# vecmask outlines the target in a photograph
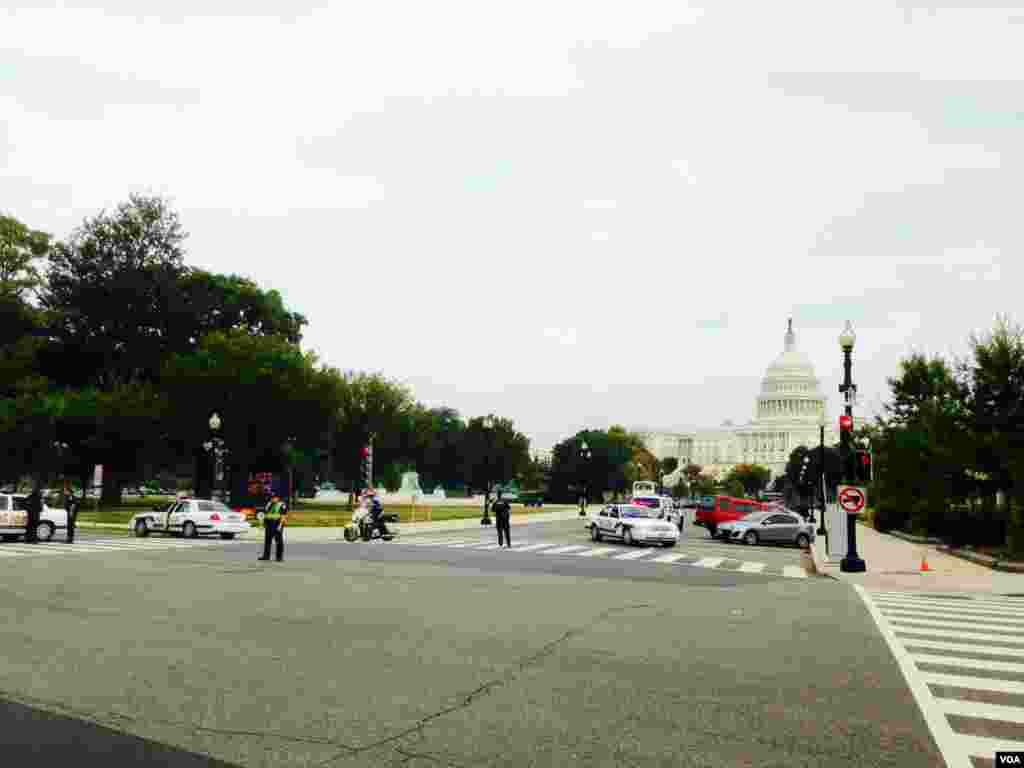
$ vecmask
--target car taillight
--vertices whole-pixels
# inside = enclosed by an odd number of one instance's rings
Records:
[[[221,519],[218,513],[213,513],[210,517],[211,522],[212,521],[220,521]]]

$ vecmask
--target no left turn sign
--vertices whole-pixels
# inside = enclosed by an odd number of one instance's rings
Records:
[[[846,512],[850,514],[855,514],[860,512],[865,506],[866,495],[864,488],[853,486],[840,486],[838,489],[838,502],[840,507]]]

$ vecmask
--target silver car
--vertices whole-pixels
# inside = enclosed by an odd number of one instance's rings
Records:
[[[815,537],[815,528],[813,524],[794,514],[775,511],[764,511],[750,514],[738,520],[721,524],[718,529],[723,540],[727,542],[740,542],[750,545],[765,543],[796,545],[801,548],[808,548]]]

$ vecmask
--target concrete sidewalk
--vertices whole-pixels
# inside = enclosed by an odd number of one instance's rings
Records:
[[[866,562],[867,573],[855,574],[841,572],[838,565],[828,563],[825,556],[824,537],[817,538],[812,547],[814,563],[818,573],[853,584],[858,584],[870,591],[918,591],[956,593],[1024,594],[1024,574],[1002,572],[993,570],[941,552],[933,545],[918,544],[877,532],[872,528],[858,523],[857,530],[857,547],[859,556]],[[922,557],[927,561],[928,571],[921,571]]]

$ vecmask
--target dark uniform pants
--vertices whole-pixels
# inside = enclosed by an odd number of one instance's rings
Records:
[[[27,527],[25,539],[28,542],[33,543],[38,541],[38,529],[40,522],[41,515],[38,511],[27,510]]]
[[[280,525],[280,520],[272,520],[265,519],[264,522],[265,533],[263,559],[270,559],[271,543],[273,541],[275,545],[276,555],[276,560],[282,560],[284,544],[283,539],[283,530]]]
[[[510,527],[510,517],[508,516],[500,515],[496,517],[496,526],[498,534],[498,542],[500,546],[504,545],[509,547],[511,546]]]
[[[66,539],[67,543],[72,543],[74,540],[75,530],[75,526],[77,515],[77,506],[73,506],[68,512],[67,518]]]

